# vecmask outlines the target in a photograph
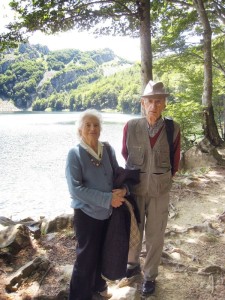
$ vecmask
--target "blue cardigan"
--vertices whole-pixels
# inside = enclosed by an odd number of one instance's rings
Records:
[[[71,199],[72,197],[71,208],[80,209],[88,215],[96,219],[103,220],[109,218],[112,212],[112,208],[111,204],[113,184],[113,172],[108,154],[105,146],[103,146],[103,151],[101,163],[99,166],[95,166],[91,161],[91,156],[85,149],[78,144],[68,152],[66,166],[66,177]],[[118,169],[118,164],[116,159],[115,152],[111,147],[112,152],[114,169]]]

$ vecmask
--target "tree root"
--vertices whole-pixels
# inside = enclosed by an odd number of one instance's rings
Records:
[[[212,285],[211,294],[215,293],[214,292],[215,286],[214,279],[213,275],[210,275]]]
[[[39,282],[39,285],[38,290],[39,290],[45,278],[49,272],[52,267],[51,263],[49,267],[50,268],[48,268],[42,277]]]
[[[166,232],[165,235],[165,236],[169,236],[173,234],[180,234],[189,233],[190,231],[201,232],[201,233],[204,232],[212,234],[218,236],[220,235],[220,232],[214,228],[213,227],[211,223],[206,223],[208,224],[200,225],[195,225],[182,230],[174,229],[172,229]]]
[[[185,264],[179,263],[171,259],[169,259],[161,257],[161,263],[162,265],[166,265],[170,266],[175,267],[177,273],[178,272],[184,272],[190,267],[183,265]]]
[[[168,258],[162,257],[161,258],[161,264],[171,266],[176,268],[176,272],[191,272],[195,273],[199,275],[210,276],[208,275],[213,276],[213,274],[224,274],[225,272],[225,268],[218,266],[214,265],[208,266],[204,268],[200,268],[200,269],[196,267],[188,265],[188,266]],[[214,277],[212,280],[213,280],[214,283]]]
[[[206,276],[214,274],[218,274],[225,273],[225,268],[215,265],[211,265],[211,266],[206,267],[199,270],[198,273],[200,275],[206,275]]]

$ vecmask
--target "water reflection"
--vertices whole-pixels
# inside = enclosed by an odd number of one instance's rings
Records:
[[[0,207],[1,215],[11,218],[15,220],[27,217],[39,218],[39,216],[44,216],[49,217],[58,215],[62,213],[71,213],[70,204],[70,200],[64,174],[66,156],[70,148],[78,142],[76,137],[74,124],[79,113],[32,113],[20,114],[22,113],[8,114],[0,114],[0,185]],[[135,116],[129,115],[103,113],[103,119],[104,123],[101,138],[102,141],[108,141],[115,149],[118,161],[120,165],[124,166],[124,162],[121,153],[122,131],[125,123]]]

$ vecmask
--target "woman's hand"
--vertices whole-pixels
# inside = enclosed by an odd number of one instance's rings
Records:
[[[117,208],[121,206],[125,200],[122,196],[118,196],[117,194],[113,192],[112,196],[111,205],[112,207]]]

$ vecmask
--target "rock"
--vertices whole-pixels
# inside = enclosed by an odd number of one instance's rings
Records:
[[[49,233],[45,235],[45,240],[48,242],[53,241],[55,238],[57,234],[56,232],[52,232],[54,233]]]
[[[186,178],[182,178],[176,181],[183,185],[188,187],[192,187],[196,186],[195,180],[194,182],[192,179],[185,177]]]
[[[217,163],[216,159],[212,156],[207,153],[203,153],[197,146],[195,146],[191,148],[184,154],[185,160],[184,166],[185,170],[197,169],[204,168],[212,166],[215,166]]]
[[[220,155],[216,148],[212,145],[210,143],[205,137],[199,144],[194,146],[184,153],[183,162],[183,167],[185,170],[202,169],[200,168],[214,167],[218,165],[223,165],[225,161],[223,160],[222,155]]]
[[[17,223],[8,218],[1,216],[0,217],[0,224],[3,226],[7,226],[14,225]]]
[[[64,290],[62,290],[55,296],[51,296],[43,295],[32,297],[32,300],[67,300],[68,298],[68,293],[69,295],[68,291]]]
[[[140,299],[138,293],[138,289],[133,287],[128,286],[120,288],[117,288],[116,286],[109,289],[109,290],[113,295],[110,299],[114,300],[118,299],[123,300],[131,300]]]
[[[41,228],[41,232],[45,234],[52,232],[56,232],[62,230],[62,229],[71,228],[73,227],[73,215],[71,214],[63,214],[51,220],[46,220],[45,218],[42,222]]]
[[[206,243],[215,243],[217,241],[217,237],[211,234],[207,233],[204,233],[199,236],[199,240]]]
[[[21,249],[31,244],[31,242],[28,228],[24,225],[20,224],[19,224],[9,226],[4,230],[0,231],[0,248],[8,248],[8,252],[14,254],[18,253]]]
[[[211,145],[210,141],[206,138],[204,138],[199,142],[198,147],[202,152],[203,153],[209,153],[213,152],[213,151],[215,147],[212,145]]]
[[[6,285],[6,289],[8,293],[13,292],[17,290],[22,283],[24,279],[28,278],[32,273],[39,271],[46,271],[50,263],[46,258],[38,257],[31,261],[29,262],[13,274]]]
[[[40,227],[41,222],[34,221],[33,219],[29,218],[24,219],[19,221],[12,221],[12,220],[2,216],[0,216],[0,225],[2,225],[0,228],[1,231],[4,228],[2,227],[13,225],[20,224],[24,225],[28,228],[30,232],[33,236],[35,238],[39,238],[41,234]]]
[[[73,265],[67,265],[69,264],[63,266],[59,266],[59,269],[61,273],[62,271],[62,275],[61,280],[68,282],[69,282],[72,274],[73,269]]]
[[[181,260],[181,256],[180,253],[174,252],[175,253],[171,253],[172,258],[176,260]]]

